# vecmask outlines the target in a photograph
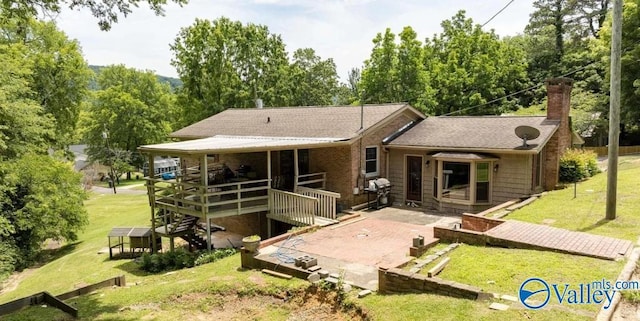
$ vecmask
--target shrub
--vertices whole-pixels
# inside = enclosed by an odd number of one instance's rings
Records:
[[[148,253],[144,253],[139,263],[142,270],[152,273],[158,273],[163,271],[180,269],[194,267],[196,254],[195,253],[191,253],[183,249],[177,249],[177,250],[161,253],[150,254]]]
[[[198,256],[198,257],[195,261],[195,265],[198,266],[203,264],[212,263],[229,256],[233,255],[238,252],[233,248],[226,249],[220,249],[214,250],[210,252],[204,252]]]
[[[597,163],[597,155],[591,151],[576,149],[568,149],[560,159],[559,178],[560,182],[570,183],[582,180],[592,176],[600,172]]]

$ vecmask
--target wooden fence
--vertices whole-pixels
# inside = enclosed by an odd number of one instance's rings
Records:
[[[28,306],[39,305],[45,303],[51,306],[59,309],[71,315],[76,319],[78,315],[78,310],[74,307],[67,304],[63,301],[65,300],[89,293],[101,288],[113,286],[119,286],[121,287],[126,285],[125,276],[121,275],[107,280],[67,292],[57,296],[53,296],[48,292],[42,292],[26,297],[25,297],[0,305],[0,316],[12,313]]]
[[[620,146],[619,149],[619,153],[617,153],[621,156],[625,155],[640,154],[640,146]],[[589,150],[595,152],[599,157],[602,156],[607,156],[608,154],[608,149],[607,145],[602,147],[584,147],[585,150]]]

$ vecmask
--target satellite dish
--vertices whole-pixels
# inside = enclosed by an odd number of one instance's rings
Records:
[[[540,134],[539,130],[533,127],[524,125],[523,125],[516,127],[515,132],[515,133],[519,138],[523,139],[523,143],[522,147],[528,147],[527,142],[527,140],[532,140],[538,138]]]

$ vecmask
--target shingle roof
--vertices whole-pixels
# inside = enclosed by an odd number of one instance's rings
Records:
[[[334,138],[343,139],[351,139],[359,134],[361,110],[359,106],[333,106],[329,107],[286,107],[255,109],[229,109],[172,133],[171,137],[186,139],[203,138],[221,135],[276,137]],[[387,104],[383,105],[364,105],[364,130],[379,123],[391,115],[404,109],[415,110],[406,104]]]
[[[496,150],[540,150],[560,125],[558,120],[549,120],[544,116],[466,116],[464,117],[430,117],[415,126],[391,142],[388,146],[412,146],[424,148],[441,149]],[[540,131],[540,137],[528,141],[529,148],[522,148],[523,141],[515,135],[515,128],[522,125],[532,126]]]

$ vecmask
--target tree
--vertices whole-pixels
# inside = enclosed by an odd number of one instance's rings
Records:
[[[134,7],[138,7],[141,3],[146,2],[152,11],[157,15],[164,15],[163,6],[169,2],[173,2],[180,5],[188,4],[188,0],[107,0],[100,1],[90,0],[4,0],[0,2],[0,11],[5,12],[12,18],[17,18],[25,21],[38,14],[43,13],[52,16],[59,14],[64,7],[75,9],[86,8],[90,10],[93,16],[97,18],[99,27],[103,30],[109,30],[112,24],[118,22],[119,14],[126,16],[131,13]]]
[[[640,98],[640,65],[637,63],[640,59],[640,46],[637,45],[640,41],[640,3],[635,0],[625,0],[623,7],[621,70],[621,109],[620,118],[623,125],[622,130],[623,137],[630,131],[636,132],[640,131],[640,109],[636,106]],[[604,64],[609,71],[610,65],[610,58],[609,51],[611,47],[611,21],[609,17],[602,29],[598,45]],[[608,78],[605,83],[609,82]]]
[[[51,117],[46,114],[41,106],[31,99],[30,82],[32,70],[32,62],[26,58],[28,50],[23,44],[0,44],[0,65],[4,66],[0,70],[0,161],[17,158],[28,152],[45,154],[53,138],[54,134]]]
[[[398,48],[398,56],[397,75],[398,87],[403,96],[403,100],[407,101],[420,110],[425,111],[434,104],[433,97],[434,92],[429,85],[429,80],[424,63],[424,55],[421,41],[417,41],[417,35],[411,27],[405,27],[400,34],[400,44]]]
[[[0,42],[8,44],[17,43],[23,44],[25,49],[25,55],[31,69],[29,83],[31,91],[30,97],[36,102],[53,118],[55,133],[53,142],[53,147],[60,150],[66,150],[69,144],[74,142],[81,106],[88,92],[87,87],[92,74],[85,61],[77,41],[71,40],[51,22],[41,22],[30,18],[25,24],[19,25],[15,20],[6,20],[0,27]]]
[[[443,32],[434,36],[432,40],[426,44],[425,48],[428,52],[425,63],[431,76],[431,86],[437,91],[435,95],[436,103],[433,108],[429,109],[429,113],[437,115],[454,113],[458,115],[471,114],[471,115],[498,114],[518,107],[517,99],[501,98],[510,93],[514,93],[523,88],[527,81],[526,72],[526,57],[520,46],[514,46],[509,42],[501,41],[493,31],[489,32],[483,31],[479,25],[474,25],[471,19],[466,19],[464,11],[460,11],[451,19],[442,22]]]
[[[361,94],[365,103],[380,103],[399,102],[401,94],[399,91],[397,77],[397,66],[398,62],[397,49],[395,42],[395,34],[391,32],[391,28],[387,28],[384,33],[378,33],[373,40],[374,46],[370,58],[365,61],[361,76]]]
[[[35,259],[41,248],[42,243],[48,239],[64,239],[70,241],[77,240],[77,232],[83,228],[88,222],[87,213],[82,203],[86,196],[80,185],[81,175],[74,172],[69,164],[58,161],[46,155],[26,154],[19,158],[0,163],[0,179],[3,183],[0,187],[0,247],[11,249],[10,258],[18,269],[24,268]],[[7,254],[2,252],[0,260],[7,261]]]
[[[296,50],[293,55],[293,62],[291,66],[292,90],[292,98],[291,105],[303,106],[322,105],[329,105],[333,103],[333,98],[338,86],[337,77],[336,66],[331,58],[323,60],[315,54],[314,50],[310,48]]]
[[[86,140],[89,145],[88,154],[93,161],[98,160],[104,163],[109,163],[110,153],[105,153],[106,143],[103,137],[103,133],[107,132],[112,150],[121,149],[132,153],[131,164],[141,168],[144,161],[135,150],[141,145],[157,143],[164,141],[171,130],[170,122],[175,116],[174,99],[168,84],[160,83],[154,73],[150,71],[141,71],[120,65],[115,65],[104,68],[98,79],[98,83],[101,89],[97,93],[90,107],[88,122],[86,126]]]
[[[280,36],[271,34],[266,26],[251,24],[244,25],[238,21],[232,21],[226,18],[221,18],[214,21],[197,19],[193,25],[182,29],[171,46],[174,56],[172,63],[183,82],[180,98],[184,125],[203,119],[230,107],[246,108],[255,106],[255,99],[259,98],[263,100],[265,106],[287,106],[291,100],[291,84],[289,76],[289,63],[283,42]]]

